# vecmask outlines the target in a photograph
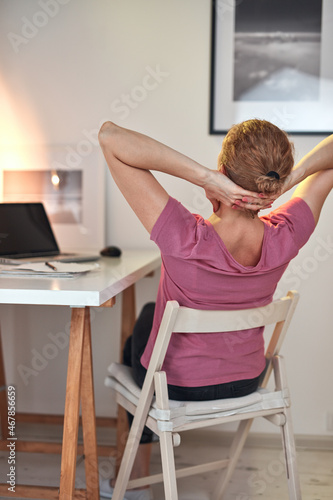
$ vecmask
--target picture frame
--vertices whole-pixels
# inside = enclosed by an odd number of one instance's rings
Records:
[[[333,43],[333,3],[329,0],[309,0],[300,2],[296,0],[268,0],[260,5],[261,9],[259,17],[257,0],[212,0],[211,63],[211,80],[209,134],[226,134],[232,125],[253,118],[268,120],[289,133],[297,135],[309,134],[314,135],[325,135],[333,132],[333,60],[331,54]],[[262,5],[268,6],[267,18],[281,12],[281,19],[263,19]],[[260,21],[267,26],[273,25],[271,31],[255,31],[261,28]],[[310,26],[302,14],[308,7],[309,12]],[[291,6],[294,1],[294,21],[292,17]],[[277,25],[281,31],[276,31]]]
[[[1,151],[2,165],[0,180],[0,202],[42,202],[45,208],[59,246],[64,250],[94,250],[105,247],[105,166],[100,149],[86,140],[83,148],[81,144],[15,146]]]

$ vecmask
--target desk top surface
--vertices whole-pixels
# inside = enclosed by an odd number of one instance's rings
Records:
[[[100,269],[74,278],[4,277],[0,277],[0,303],[5,304],[58,305],[66,305],[75,307],[92,306],[99,306],[139,280],[146,275],[160,267],[161,259],[159,250],[125,250],[120,258],[100,258]]]

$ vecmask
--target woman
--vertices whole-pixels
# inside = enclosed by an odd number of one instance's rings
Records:
[[[145,136],[119,127],[109,122],[102,126],[99,139],[112,176],[126,199],[161,251],[163,264],[155,311],[152,305],[147,306],[140,317],[125,353],[128,363],[132,365],[137,384],[142,385],[166,301],[172,299],[185,306],[203,309],[238,309],[263,306],[271,301],[277,284],[288,264],[306,242],[315,228],[323,203],[333,184],[333,136],[329,137],[303,159],[293,170],[293,147],[285,133],[269,122],[262,120],[249,120],[231,128],[223,143],[216,172],[210,170],[179,153]],[[167,374],[169,394],[172,399],[187,400],[216,399],[246,395],[256,390],[260,375],[265,367],[263,333],[262,328],[223,334],[173,334],[163,367]],[[213,205],[213,213],[208,220],[192,214],[170,196],[153,176],[150,170],[156,170],[181,178],[205,189],[206,195]],[[132,474],[133,478],[148,474],[151,435],[145,430]],[[266,216],[259,218],[258,211],[268,206],[279,195],[299,182],[303,180],[291,200]],[[150,489],[126,491],[126,500],[151,498]],[[104,481],[100,495],[112,496],[112,488]]]

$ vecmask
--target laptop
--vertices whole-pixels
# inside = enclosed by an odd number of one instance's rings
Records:
[[[0,264],[9,263],[14,263],[16,258],[23,262],[30,261],[41,261],[54,260],[64,262],[85,262],[98,260],[100,257],[98,253],[93,254],[69,253],[62,253],[59,248],[49,220],[44,207],[42,203],[0,203]]]

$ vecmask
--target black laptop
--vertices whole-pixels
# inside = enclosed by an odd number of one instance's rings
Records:
[[[63,262],[80,262],[93,261],[99,258],[98,251],[94,254],[68,253],[61,253],[59,248],[46,212],[42,203],[0,203],[0,264],[5,262],[5,259],[36,260],[55,260]]]

